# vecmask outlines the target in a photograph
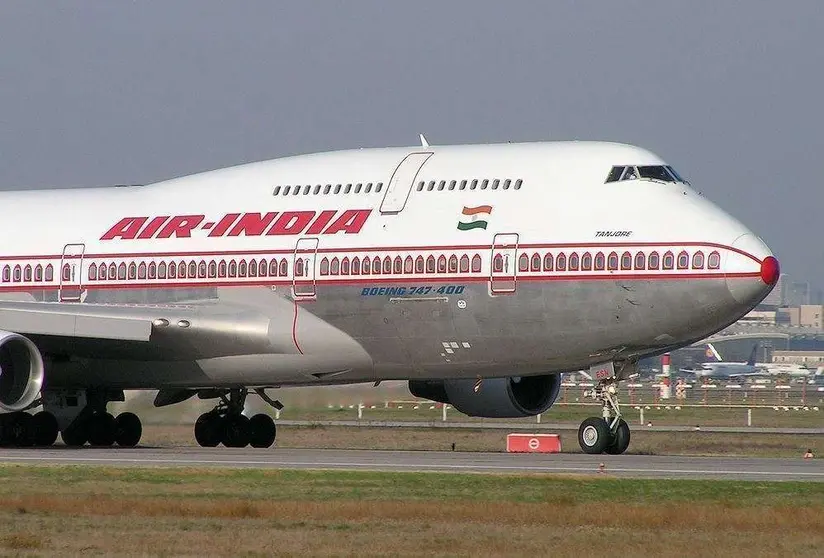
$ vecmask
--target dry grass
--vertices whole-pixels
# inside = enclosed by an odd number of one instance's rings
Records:
[[[46,555],[353,556],[545,556],[600,556],[608,542],[611,554],[670,556],[820,556],[824,547],[824,483],[752,483],[721,481],[662,482],[546,476],[534,476],[233,470],[99,468],[0,466],[0,555]]]

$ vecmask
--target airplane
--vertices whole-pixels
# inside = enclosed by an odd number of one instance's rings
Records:
[[[769,375],[765,369],[756,363],[757,344],[753,346],[750,356],[746,362],[725,362],[712,343],[707,343],[707,355],[715,358],[716,360],[702,363],[697,367],[686,367],[678,369],[680,372],[693,375],[697,378],[722,379],[729,379],[751,377],[763,377]]]
[[[423,141],[420,147],[357,149],[287,157],[210,171],[142,186],[1,192],[0,251],[0,396],[2,441],[8,445],[51,446],[59,434],[68,446],[136,446],[143,432],[140,418],[131,413],[109,414],[107,404],[124,399],[124,390],[157,390],[155,406],[175,405],[192,397],[217,400],[215,408],[197,418],[193,433],[200,446],[271,447],[276,440],[276,425],[269,414],[242,415],[247,396],[256,395],[277,409],[283,406],[268,389],[405,380],[413,395],[448,404],[468,415],[494,418],[531,416],[548,411],[558,396],[563,372],[585,369],[597,380],[590,397],[602,405],[601,414],[582,421],[578,437],[584,453],[624,453],[631,431],[622,417],[616,387],[636,371],[638,360],[690,344],[732,324],[758,304],[774,288],[780,264],[758,236],[695,190],[668,164],[650,151],[627,144],[582,141],[432,146]]]

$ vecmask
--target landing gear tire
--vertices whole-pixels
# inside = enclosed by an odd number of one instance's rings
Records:
[[[88,427],[85,420],[76,424],[72,425],[61,433],[61,436],[65,444],[70,447],[82,447],[88,440],[89,436]]]
[[[225,428],[223,442],[226,447],[237,448],[242,448],[249,444],[250,440],[250,419],[243,415],[228,415],[225,419]]]
[[[37,446],[50,446],[54,444],[57,438],[59,431],[57,420],[52,413],[45,411],[41,411],[32,416],[30,427],[31,426],[33,432],[34,444]]]
[[[89,433],[88,440],[90,445],[106,447],[114,445],[116,434],[116,422],[113,416],[109,413],[100,413],[93,415],[89,421]]]
[[[597,417],[589,417],[582,422],[579,428],[578,435],[579,444],[583,451],[588,454],[602,454],[613,441],[609,427],[603,418]]]
[[[255,414],[249,421],[249,444],[255,448],[267,448],[273,445],[276,438],[276,426],[273,419],[269,416],[264,414]]]
[[[135,447],[139,442],[142,435],[142,425],[140,419],[134,414],[129,412],[125,412],[118,415],[115,420],[115,435],[114,439],[118,446],[123,447]]]
[[[194,430],[196,440],[201,447],[216,447],[222,440],[224,436],[224,419],[215,413],[204,413],[197,419]]]
[[[629,445],[631,435],[629,426],[624,419],[619,419],[615,431],[612,436],[612,443],[606,448],[605,452],[614,455],[623,454],[627,449]]]

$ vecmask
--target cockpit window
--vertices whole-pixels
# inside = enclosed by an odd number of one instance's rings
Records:
[[[640,177],[667,182],[675,182],[675,179],[664,166],[639,166],[638,170]]]
[[[659,165],[633,166],[613,166],[605,182],[607,183],[630,180],[643,179],[665,182],[687,182],[677,174],[672,167]]]

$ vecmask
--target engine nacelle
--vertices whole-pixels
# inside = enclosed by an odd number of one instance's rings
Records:
[[[35,344],[25,337],[15,333],[0,330],[0,408],[10,411],[19,411],[25,409],[36,400],[42,388],[44,377],[44,366],[42,357],[39,350]]]
[[[415,396],[451,405],[460,412],[470,416],[490,418],[514,418],[532,416],[542,413],[549,409],[558,397],[562,378],[560,374],[548,374],[550,375],[485,379],[481,381],[480,388],[476,391],[477,380],[472,379],[450,380],[409,380],[409,391]]]

